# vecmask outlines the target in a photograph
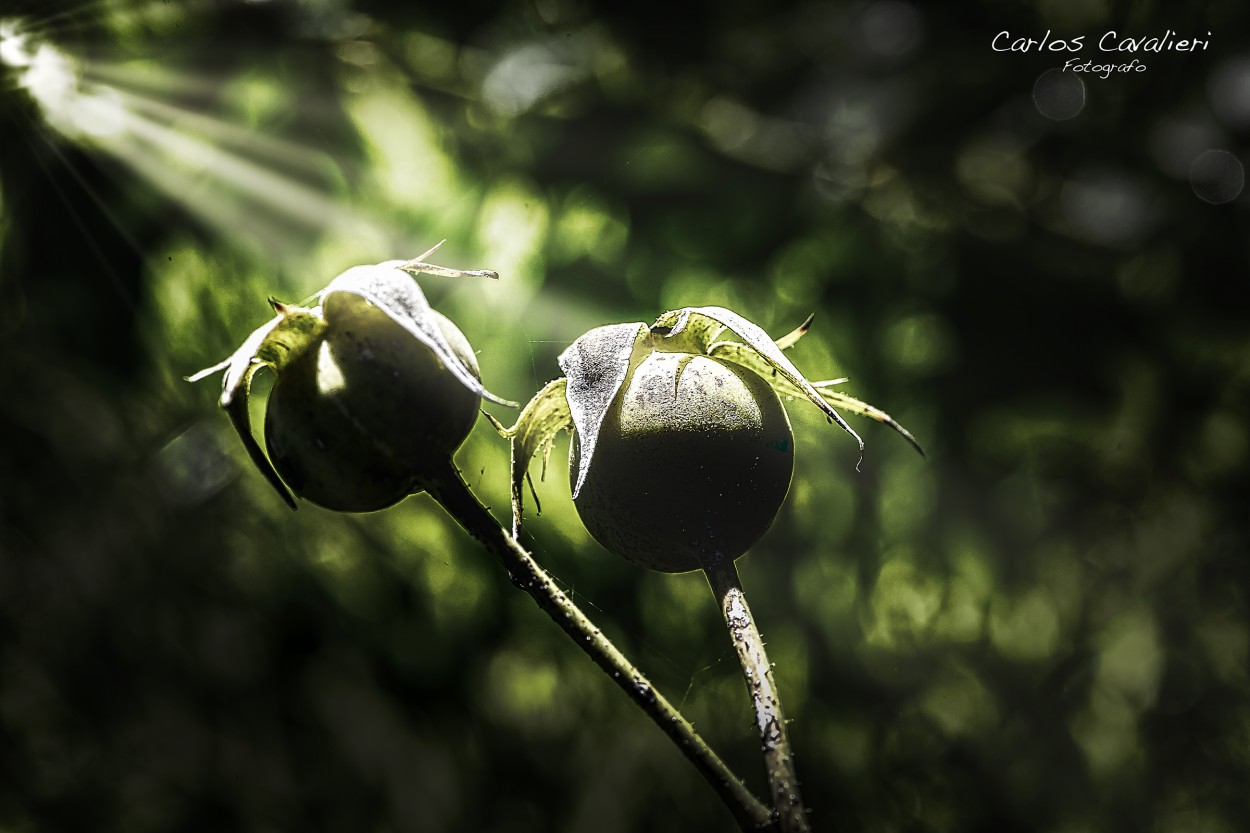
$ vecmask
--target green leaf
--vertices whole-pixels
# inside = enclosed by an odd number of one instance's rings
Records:
[[[335,296],[344,293],[353,294],[372,303],[433,351],[444,365],[459,382],[479,396],[502,405],[517,407],[517,403],[499,397],[489,392],[455,354],[441,332],[433,311],[414,279],[405,269],[415,268],[413,262],[388,261],[378,264],[352,267],[339,275],[319,294],[326,319],[332,322],[344,300]],[[429,264],[416,264],[425,268]]]
[[[581,449],[580,464],[573,490],[574,498],[578,495],[590,465],[603,418],[627,377],[635,347],[647,332],[647,327],[639,322],[598,327],[582,335],[560,355],[558,361],[567,378],[566,397]]]
[[[513,517],[512,532],[514,539],[519,536],[522,517],[522,485],[527,475],[527,469],[534,455],[542,448],[544,457],[543,476],[555,436],[561,431],[574,429],[574,424],[566,395],[567,379],[562,377],[549,383],[533,397],[521,412],[512,428],[505,428],[492,417],[488,417],[502,435],[510,439],[511,457],[511,492]]]

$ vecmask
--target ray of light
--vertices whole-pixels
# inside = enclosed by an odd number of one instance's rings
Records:
[[[250,243],[253,249],[276,255],[306,244],[310,236],[334,225],[349,228],[367,226],[384,239],[399,241],[408,237],[385,220],[352,206],[330,183],[342,176],[329,152],[269,136],[219,117],[176,104],[214,89],[214,79],[174,72],[142,62],[81,61],[33,34],[49,28],[24,21],[0,20],[0,60],[19,70],[18,82],[38,104],[45,123],[64,138],[108,155],[166,197],[176,201],[198,219],[236,242]]]

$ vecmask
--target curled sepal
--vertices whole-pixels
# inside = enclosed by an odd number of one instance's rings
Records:
[[[226,403],[223,396],[223,406],[233,426],[241,440],[252,462],[290,508],[294,510],[297,506],[295,499],[256,440],[251,428],[248,398],[245,387],[243,396],[239,396]],[[254,368],[247,376],[254,374]],[[258,368],[259,364],[252,367]]]
[[[566,395],[567,379],[562,377],[547,384],[524,408],[512,428],[505,428],[496,420],[487,415],[500,433],[510,440],[511,464],[512,535],[515,539],[519,536],[522,517],[523,485],[531,459],[541,449],[544,457],[543,476],[555,436],[561,431],[573,429],[574,425]]]
[[[862,438],[850,427],[836,410],[830,405],[784,354],[781,349],[762,328],[730,310],[721,307],[707,306],[667,312],[657,320],[655,327],[670,326],[669,338],[683,333],[687,328],[696,327],[703,331],[710,331],[710,326],[699,319],[710,319],[736,335],[756,354],[766,362],[769,372],[761,372],[767,379],[773,371],[793,384],[805,398],[812,402],[856,440],[862,457],[864,446]],[[706,348],[710,355],[715,345],[711,344]]]
[[[337,295],[347,293],[366,299],[433,351],[442,363],[460,383],[477,395],[502,405],[517,407],[517,403],[499,397],[489,392],[455,353],[440,329],[436,315],[416,283],[407,273],[408,269],[416,270],[412,261],[389,261],[377,264],[352,267],[336,277],[319,295],[326,319],[334,321],[338,307],[347,301]]]
[[[580,464],[574,484],[572,495],[576,498],[583,484],[592,459],[601,424],[610,406],[627,377],[636,347],[640,347],[642,338],[647,332],[646,325],[639,323],[600,326],[582,335],[559,356],[558,361],[567,378],[566,396],[571,417],[576,429],[580,450]]]
[[[262,365],[280,369],[290,357],[297,354],[314,342],[324,330],[326,325],[318,310],[283,304],[271,299],[270,303],[277,311],[277,316],[253,331],[234,353],[221,362],[187,377],[187,381],[195,382],[225,369],[221,406],[226,409],[241,390],[246,395],[251,377]]]
[[[319,310],[283,304],[270,300],[278,315],[255,330],[230,357],[213,366],[187,377],[188,381],[197,381],[224,369],[223,390],[220,401],[253,462],[288,505],[295,509],[295,500],[256,441],[251,430],[248,395],[252,378],[257,370],[266,365],[280,371],[290,358],[300,353],[317,340],[325,330],[326,323]]]
[[[706,354],[716,339],[727,327],[712,316],[689,316],[695,308],[684,308],[679,310],[665,312],[651,325],[650,331],[658,346],[664,341],[670,342],[664,349],[700,354]]]
[[[763,376],[780,396],[796,398],[807,397],[806,392],[775,370],[764,358],[745,344],[734,342],[716,342],[709,351],[709,355],[728,360],[751,369]],[[912,434],[887,413],[870,404],[833,390],[834,386],[846,383],[846,378],[811,382],[823,400],[830,405],[874,420],[890,427],[906,439],[919,454],[924,457],[924,451]]]

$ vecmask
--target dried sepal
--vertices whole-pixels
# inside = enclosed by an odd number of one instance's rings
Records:
[[[377,264],[352,267],[339,275],[319,294],[326,320],[335,318],[335,307],[343,301],[335,296],[340,293],[354,294],[372,303],[429,348],[460,383],[479,396],[502,405],[517,407],[515,403],[490,393],[455,354],[439,327],[433,310],[416,283],[407,273],[413,262],[389,261]],[[467,274],[458,270],[445,270],[457,277]],[[404,280],[395,280],[396,273],[404,275]]]
[[[453,278],[466,277],[478,277],[499,280],[499,273],[493,270],[462,270],[445,267],[426,262],[425,258],[437,251],[446,242],[444,239],[419,256],[407,261],[393,261],[394,267],[414,275],[423,273]]]
[[[566,400],[580,445],[582,462],[574,482],[573,496],[578,494],[589,467],[603,419],[627,376],[635,349],[648,330],[643,323],[631,323],[598,327],[582,335],[559,356],[558,361],[567,378]]]

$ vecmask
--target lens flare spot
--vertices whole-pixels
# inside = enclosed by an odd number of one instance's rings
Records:
[[[1231,202],[1241,194],[1245,183],[1245,174],[1244,167],[1238,158],[1228,151],[1220,150],[1207,150],[1195,159],[1189,171],[1189,181],[1196,195],[1206,202],[1217,205]]]
[[[1037,78],[1033,91],[1033,101],[1039,113],[1054,121],[1064,121],[1074,118],[1083,111],[1086,101],[1086,89],[1083,81],[1074,74],[1055,68],[1047,71]]]

